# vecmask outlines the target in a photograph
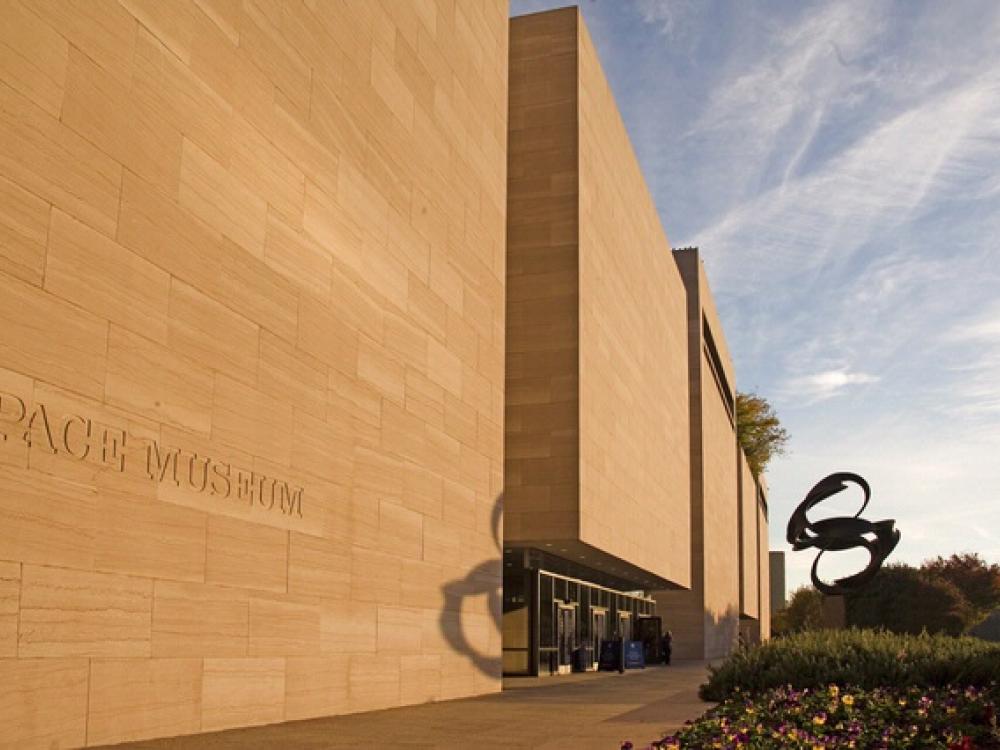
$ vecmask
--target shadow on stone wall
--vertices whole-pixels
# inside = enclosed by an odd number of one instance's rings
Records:
[[[711,611],[706,609],[704,613],[705,640],[704,659],[713,659],[722,658],[733,652],[738,647],[739,629],[739,608],[730,604],[723,613]]]
[[[715,659],[725,656],[737,647],[740,628],[739,610],[737,604],[729,604],[722,612],[704,607],[700,592],[689,590],[674,590],[670,591],[653,592],[657,603],[657,614],[663,618],[663,628],[671,630],[673,638],[673,657],[679,659]]]
[[[503,497],[501,493],[495,500],[491,515],[491,530],[497,554],[497,558],[484,561],[471,570],[464,578],[451,581],[443,586],[444,604],[439,620],[440,628],[445,639],[455,652],[467,656],[479,671],[492,678],[499,679],[502,671],[502,658],[499,649],[495,655],[482,652],[467,637],[462,620],[462,605],[465,598],[486,595],[488,611],[492,625],[499,637],[502,621],[502,548],[501,527],[503,511]]]

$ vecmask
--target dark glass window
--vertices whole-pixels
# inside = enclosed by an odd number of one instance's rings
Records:
[[[526,596],[525,576],[523,574],[513,573],[504,576],[503,599],[503,612],[513,611],[521,608],[527,605]]]
[[[539,646],[543,648],[555,647],[553,607],[553,580],[550,576],[540,575],[539,579]]]

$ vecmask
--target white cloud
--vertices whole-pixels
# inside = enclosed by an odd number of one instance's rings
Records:
[[[846,369],[829,370],[791,379],[786,386],[787,397],[804,397],[814,402],[827,399],[838,394],[849,386],[879,382],[879,378],[869,374],[858,372],[852,372]]]

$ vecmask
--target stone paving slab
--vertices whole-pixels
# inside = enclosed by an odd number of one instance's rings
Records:
[[[394,709],[120,745],[115,747],[131,750],[322,750],[342,748],[402,748],[408,750],[428,750],[436,748],[473,748],[480,750],[519,748],[590,750],[617,750],[626,738],[640,747],[703,713],[712,705],[698,700],[697,688],[706,678],[706,663],[683,660],[669,667],[654,667],[621,675],[616,673],[594,673],[538,678],[506,678],[503,693]]]

